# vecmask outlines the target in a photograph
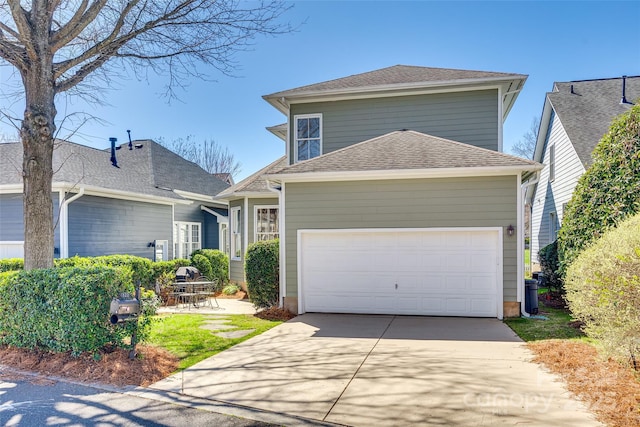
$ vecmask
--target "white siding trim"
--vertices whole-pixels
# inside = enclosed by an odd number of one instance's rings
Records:
[[[249,221],[248,217],[249,213],[249,208],[248,197],[244,197],[244,206],[243,211],[244,209],[243,234],[243,249],[241,257],[241,259],[244,259],[244,255],[246,252],[248,248],[248,231]]]
[[[286,192],[285,189],[286,184],[283,183],[281,189],[279,199],[280,210],[279,217],[281,222],[280,241],[279,240],[280,248],[280,302],[280,307],[284,307],[284,298],[286,294],[286,242],[285,197]]]
[[[520,302],[524,301],[522,297],[524,288],[524,209],[523,200],[522,177],[520,174],[517,179],[517,223],[516,227],[517,231],[517,274],[516,281],[517,279],[516,290],[517,290],[516,301]],[[524,306],[522,306],[520,310],[524,312]]]
[[[504,120],[503,113],[503,102],[502,87],[498,87],[498,112],[497,110],[498,117],[497,121],[498,129],[498,152],[503,152],[503,124]]]

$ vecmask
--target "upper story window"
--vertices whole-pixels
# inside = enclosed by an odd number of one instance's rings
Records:
[[[554,144],[549,146],[549,181],[552,182],[555,180],[555,146]]]
[[[295,162],[311,159],[321,154],[322,140],[322,114],[310,114],[308,115],[298,115],[294,117],[295,123],[294,135],[295,135],[294,148]]]

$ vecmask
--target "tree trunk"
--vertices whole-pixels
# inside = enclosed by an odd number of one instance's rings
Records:
[[[23,145],[24,243],[24,266],[26,270],[38,268],[49,268],[53,266],[54,244],[52,190],[53,170],[52,166],[55,126],[54,122],[56,111],[54,103],[55,91],[55,83],[53,71],[53,56],[50,51],[47,25],[34,25],[34,48],[37,53],[30,63],[27,69],[21,71],[25,92],[25,111],[20,134]]]

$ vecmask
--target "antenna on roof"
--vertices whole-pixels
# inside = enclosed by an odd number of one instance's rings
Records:
[[[631,104],[626,98],[626,80],[627,76],[623,75],[622,78],[622,97],[620,103],[621,104]]]
[[[120,148],[118,147],[117,149],[115,145],[118,139],[114,137],[110,137],[109,140],[111,144],[111,156],[110,160],[113,166],[117,168],[119,168],[116,157],[116,150]]]
[[[132,144],[131,135],[130,130],[127,130],[129,141],[129,145],[128,143],[129,149],[130,150],[132,150],[133,149]]]

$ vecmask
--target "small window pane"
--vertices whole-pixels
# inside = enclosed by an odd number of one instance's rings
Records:
[[[308,141],[304,140],[305,141],[299,141],[298,148],[298,160],[305,160],[309,159],[308,152]]]
[[[313,118],[309,119],[308,130],[308,138],[319,138],[320,136],[320,119],[316,117],[317,118]]]
[[[317,140],[310,140],[309,143],[309,158],[313,158],[319,156],[320,154],[320,140],[315,139]]]
[[[298,128],[297,135],[298,133],[298,138],[306,138],[308,137],[309,129],[309,120],[307,119],[298,119],[297,124]]]

